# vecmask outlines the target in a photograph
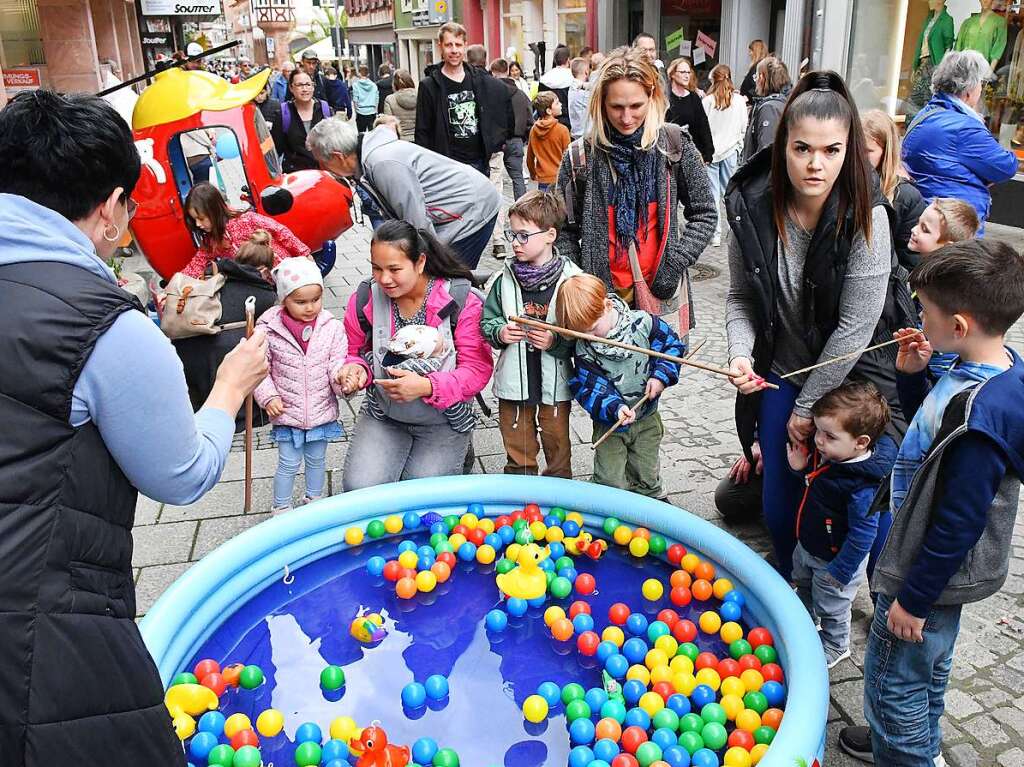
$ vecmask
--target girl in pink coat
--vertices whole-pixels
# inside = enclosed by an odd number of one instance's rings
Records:
[[[346,352],[345,332],[342,323],[322,307],[323,280],[316,263],[306,258],[288,258],[273,269],[280,304],[266,311],[257,322],[267,333],[270,372],[254,393],[255,399],[270,417],[273,424],[272,437],[279,447],[279,460],[274,479],[274,514],[290,510],[295,477],[304,460],[306,491],[304,503],[323,497],[325,481],[325,458],[328,440],[342,436],[337,397],[341,392],[341,374]]]

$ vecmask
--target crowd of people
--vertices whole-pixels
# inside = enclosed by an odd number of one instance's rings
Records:
[[[508,473],[572,478],[569,417],[574,399],[593,421],[593,481],[662,500],[660,396],[680,380],[680,362],[696,321],[689,272],[710,244],[727,234],[729,381],[737,388],[736,428],[744,452],[715,496],[725,515],[762,514],[773,542],[773,562],[817,620],[828,667],[850,656],[851,601],[867,579],[877,607],[865,654],[865,728],[845,728],[839,745],[876,764],[930,764],[941,755],[940,717],[962,605],[994,594],[1005,580],[1024,457],[1024,363],[1003,337],[1024,312],[1024,254],[982,237],[990,185],[1012,173],[1007,155],[970,117],[990,64],[973,51],[950,52],[933,68],[932,99],[901,136],[888,114],[859,112],[841,76],[807,71],[793,85],[785,65],[754,40],[749,70],[738,88],[724,63],[710,70],[704,90],[689,59],[661,62],[650,34],[608,54],[559,48],[534,94],[517,61],[488,61],[459,24],[445,24],[438,35],[442,57],[416,84],[408,72],[358,70],[350,83],[308,53],[272,77],[259,103],[287,170],[320,167],[355,184],[374,227],[368,258],[372,276],[358,285],[341,318],[324,309],[324,281],[306,246],[270,216],[231,209],[215,186],[196,182],[184,205],[199,248],[181,278],[223,274],[225,320],[240,315],[239,297],[261,288],[255,334],[165,341],[104,265],[131,220],[140,165],[127,124],[101,99],[38,92],[15,97],[0,118],[0,321],[27,332],[0,335],[0,411],[17,427],[0,480],[5,504],[31,515],[33,582],[49,584],[45,595],[13,591],[0,641],[20,654],[19,707],[50,700],[46,721],[68,722],[58,738],[32,719],[4,722],[21,752],[32,741],[42,765],[72,745],[86,762],[106,759],[108,739],[75,724],[103,713],[106,733],[151,733],[122,741],[126,760],[161,764],[180,750],[161,704],[159,681],[133,622],[130,530],[137,491],[163,503],[191,503],[218,482],[244,397],[253,394],[279,448],[272,513],[292,511],[295,475],[304,469],[303,504],[324,496],[327,442],[343,435],[337,399],[363,394],[341,477],[344,491],[400,480],[463,473],[472,459],[478,395],[493,386]],[[30,659],[88,631],[104,648],[79,648],[82,695],[64,706],[67,678]],[[509,246],[504,263],[481,291],[476,266],[497,233]],[[506,211],[498,187],[509,174],[516,199]],[[70,568],[87,594],[77,602],[65,575]]]

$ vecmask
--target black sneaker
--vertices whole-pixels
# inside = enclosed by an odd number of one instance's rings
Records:
[[[838,744],[843,752],[865,763],[874,764],[871,741],[870,729],[866,726],[846,726],[839,733]]]

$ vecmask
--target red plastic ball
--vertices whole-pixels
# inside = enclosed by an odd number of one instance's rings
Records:
[[[768,629],[761,627],[757,627],[750,630],[747,636],[747,640],[754,650],[761,645],[773,645],[773,638]]]
[[[625,624],[631,613],[630,609],[625,603],[614,603],[609,609],[609,613],[608,613],[610,622],[620,626]]]
[[[448,565],[449,568],[454,568],[456,561],[456,557],[454,553],[445,551],[437,556],[436,561],[443,562]]]
[[[727,747],[740,747],[749,751],[755,746],[755,739],[751,733],[741,729],[737,728],[728,736]]]
[[[509,515],[499,515],[494,522],[496,530],[500,528],[511,524],[512,520]]]
[[[539,506],[535,503],[530,503],[525,505],[523,510],[525,514],[529,515],[532,514],[540,514],[541,510]]]
[[[682,619],[672,627],[672,635],[679,643],[691,642],[697,637],[697,627],[693,622],[687,619]]]
[[[232,748],[237,751],[242,747],[247,745],[259,748],[259,739],[256,733],[251,729],[247,728],[239,731],[231,738],[230,743]]]
[[[227,683],[219,672],[210,672],[199,681],[201,685],[213,691],[219,697],[223,695],[227,687]]]
[[[763,665],[760,670],[765,681],[773,681],[781,683],[784,683],[784,675],[783,671],[779,665],[775,663],[769,663]]]
[[[724,679],[728,677],[737,677],[740,675],[741,671],[739,664],[737,661],[731,658],[725,658],[720,660],[717,666],[717,670],[720,678]]]
[[[417,570],[413,568],[401,568],[400,575],[399,579],[404,578],[408,578],[415,579],[417,574]]]
[[[739,664],[741,672],[750,669],[761,670],[762,666],[760,659],[752,654],[743,655],[739,660]]]
[[[211,673],[221,673],[221,668],[218,662],[212,659],[203,659],[196,664],[193,670],[193,673],[197,679],[201,680]]]
[[[596,590],[596,580],[590,573],[580,573],[575,580],[575,590],[582,595],[590,595]]]
[[[478,527],[470,531],[466,538],[477,546],[483,545],[487,534],[482,528]]]
[[[531,524],[538,521],[543,521],[544,518],[542,513],[539,511],[535,512],[531,512],[525,513],[524,518]]]
[[[597,648],[601,641],[599,636],[596,632],[590,631],[585,631],[580,634],[577,639],[577,648],[582,655],[590,657],[596,654]]]
[[[390,560],[384,565],[383,574],[386,580],[393,582],[395,582],[400,578],[403,569],[397,560]]]
[[[578,614],[591,614],[591,609],[590,604],[582,600],[575,600],[570,606],[568,612],[568,616],[570,620],[575,618]]]
[[[459,524],[454,526],[450,533],[450,535],[460,534],[468,539],[470,529],[466,526],[462,524]]]
[[[686,548],[682,545],[677,543],[669,546],[666,553],[667,559],[672,565],[678,565],[687,552]]]
[[[643,728],[634,725],[624,729],[620,739],[620,743],[623,749],[630,754],[635,754],[640,745],[648,740],[647,732]]]
[[[678,607],[684,607],[690,604],[692,600],[692,594],[689,588],[683,586],[679,586],[672,589],[669,596],[672,603]]]
[[[696,670],[700,670],[704,668],[708,668],[715,669],[718,664],[718,658],[714,653],[708,652],[701,652],[697,657],[694,664]]]
[[[674,627],[679,620],[679,614],[675,611],[667,608],[660,611],[657,616],[657,620],[658,620],[666,624],[670,630]]]
[[[668,698],[676,692],[673,684],[666,681],[656,683],[652,686],[651,690],[659,695],[667,702]]]
[[[524,513],[522,509],[514,510],[510,516],[511,520],[514,522],[524,518]]]
[[[633,755],[620,753],[611,762],[610,767],[639,767],[639,764],[637,760]]]

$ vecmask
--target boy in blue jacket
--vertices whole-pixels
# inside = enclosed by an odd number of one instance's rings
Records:
[[[878,497],[876,506],[888,504],[893,513],[892,527],[871,579],[878,598],[865,657],[865,714],[870,728],[844,728],[839,745],[851,755],[885,765],[931,765],[941,754],[940,718],[963,604],[979,601],[998,591],[1007,577],[1009,553],[1024,463],[1024,361],[1004,344],[1004,334],[1024,314],[1024,257],[1008,245],[987,240],[971,240],[947,246],[925,258],[910,277],[922,307],[922,331],[910,328],[896,332],[899,398],[907,416],[913,416],[891,475],[889,498]],[[956,352],[959,361],[932,386],[925,372],[934,349]]]
[[[680,365],[670,361],[598,343],[580,341],[576,344],[573,375],[568,382],[571,393],[594,420],[593,439],[597,441],[621,420],[623,424],[595,450],[593,481],[664,500],[660,474],[660,442],[665,430],[657,410],[659,394],[679,380]],[[592,275],[582,274],[570,277],[561,284],[556,303],[556,316],[560,325],[566,328],[680,357],[686,352],[686,345],[663,320],[644,311],[630,309],[616,294],[608,294],[603,281]],[[645,397],[643,405],[636,404]]]
[[[871,383],[851,381],[827,393],[811,408],[815,427],[813,456],[804,446],[788,445],[789,466],[803,477],[806,488],[796,516],[797,545],[793,555],[793,576],[797,593],[813,617],[820,621],[820,637],[829,670],[850,655],[849,644],[852,604],[861,583],[865,580],[868,557],[879,529],[879,515],[869,512],[877,488],[892,468],[898,450],[894,441],[883,433],[891,415],[886,400]]]

